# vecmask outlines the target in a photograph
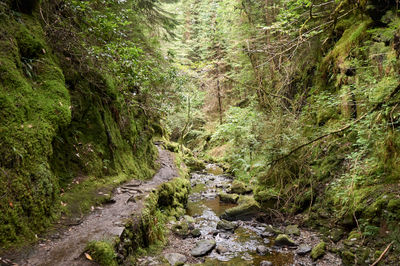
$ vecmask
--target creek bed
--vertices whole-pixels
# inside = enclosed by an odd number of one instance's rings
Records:
[[[198,238],[188,235],[183,236],[172,233],[169,237],[169,242],[160,256],[140,258],[138,265],[165,265],[167,254],[176,253],[183,254],[186,258],[186,265],[259,265],[263,261],[270,261],[274,266],[283,265],[341,265],[340,259],[328,252],[323,259],[313,263],[309,255],[300,256],[295,253],[297,247],[278,247],[274,246],[275,235],[268,235],[266,229],[269,225],[259,222],[254,219],[243,221],[233,221],[236,227],[235,231],[217,229],[217,225],[220,220],[220,215],[228,209],[236,206],[237,204],[220,202],[218,193],[228,191],[233,181],[231,177],[224,175],[222,169],[214,165],[208,165],[205,171],[191,173],[191,180],[192,190],[189,197],[186,214],[181,220],[170,224],[171,228],[184,222],[190,221],[189,223],[192,231],[198,229],[201,234]],[[216,242],[216,248],[203,257],[192,257],[191,252],[200,240],[212,240]],[[298,243],[313,246],[320,241],[316,233],[301,229],[301,236],[291,236]],[[261,255],[256,251],[259,246],[265,247],[266,255]],[[277,225],[279,229],[284,230],[284,226]]]

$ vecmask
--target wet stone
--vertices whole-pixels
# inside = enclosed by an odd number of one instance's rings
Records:
[[[308,253],[312,250],[311,246],[310,246],[303,244],[301,245],[300,245],[296,251],[296,254],[300,255],[304,255]]]
[[[264,232],[259,235],[263,238],[268,238],[274,236],[275,234],[271,232]]]
[[[198,257],[206,255],[212,251],[215,247],[216,246],[216,242],[213,240],[202,240],[196,243],[196,247],[191,251],[191,255],[195,257]]]
[[[216,248],[216,252],[219,254],[223,254],[229,251],[228,248],[222,245],[218,245]]]
[[[259,255],[263,256],[269,254],[270,252],[269,248],[265,246],[260,245],[256,247],[256,251]]]
[[[272,262],[268,261],[262,261],[260,264],[260,266],[272,266],[273,265]]]
[[[168,253],[165,255],[165,259],[167,259],[171,266],[172,265],[183,265],[187,260],[186,256],[183,255],[178,253]]]

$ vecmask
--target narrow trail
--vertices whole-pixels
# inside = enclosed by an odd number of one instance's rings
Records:
[[[113,203],[102,206],[89,214],[85,217],[75,226],[71,226],[65,230],[49,236],[47,240],[42,241],[33,247],[25,250],[17,254],[9,254],[9,258],[14,264],[9,265],[69,265],[93,265],[95,264],[83,258],[83,252],[85,247],[89,241],[109,239],[120,235],[124,228],[124,220],[128,218],[134,213],[139,213],[143,206],[143,200],[150,191],[159,185],[177,176],[177,171],[172,154],[168,151],[164,150],[157,145],[159,153],[158,163],[160,164],[160,169],[151,180],[147,181],[133,180],[128,182],[114,190]]]

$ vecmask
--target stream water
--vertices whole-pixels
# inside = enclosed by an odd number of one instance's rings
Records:
[[[236,204],[224,203],[219,200],[218,193],[226,191],[230,186],[232,179],[228,176],[222,174],[222,170],[218,167],[214,165],[208,165],[207,172],[193,173],[191,178],[192,186],[192,192],[190,196],[187,210],[187,214],[193,217],[195,221],[195,228],[200,228],[202,239],[215,239],[217,248],[205,257],[204,263],[211,265],[260,265],[261,262],[266,260],[271,262],[275,265],[293,265],[293,253],[289,252],[274,250],[272,238],[263,238],[262,236],[265,231],[265,225],[254,220],[233,222],[238,226],[235,231],[217,230],[217,225],[220,220],[219,216],[227,209],[236,206]],[[263,256],[259,255],[256,250],[258,246],[267,246],[269,250],[268,254]]]

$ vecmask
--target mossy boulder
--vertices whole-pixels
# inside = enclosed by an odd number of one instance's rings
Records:
[[[259,213],[260,209],[260,205],[251,197],[247,198],[239,205],[235,207],[228,209],[221,215],[221,219],[230,220],[228,221],[239,220],[248,220],[254,217]]]
[[[279,234],[275,239],[274,243],[276,247],[277,246],[295,246],[297,245],[288,235],[284,234]]]
[[[256,201],[260,203],[263,208],[275,208],[278,201],[278,194],[275,190],[271,189],[267,189],[258,187],[255,192],[255,193],[254,197]]]
[[[234,180],[231,187],[228,191],[228,193],[241,194],[248,194],[252,192],[253,190],[245,184],[243,182],[236,180]]]
[[[215,228],[228,231],[234,231],[237,227],[237,225],[235,223],[224,220],[220,220],[217,224],[217,227]]]
[[[239,198],[239,195],[237,194],[230,194],[222,192],[218,194],[219,198],[221,202],[230,203],[234,203],[234,204],[238,202]]]
[[[324,256],[326,251],[326,243],[322,241],[316,245],[311,251],[311,253],[310,255],[313,260],[316,260]]]

